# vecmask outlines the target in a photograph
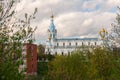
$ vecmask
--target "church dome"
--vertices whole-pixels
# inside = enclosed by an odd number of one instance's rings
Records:
[[[50,23],[49,29],[52,33],[53,32],[56,30],[55,27],[53,20],[51,20],[51,25]]]
[[[51,32],[55,32],[56,31],[54,23],[54,17],[55,16],[51,15],[51,22],[48,30]]]

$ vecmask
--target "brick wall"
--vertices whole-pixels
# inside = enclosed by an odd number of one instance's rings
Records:
[[[36,75],[37,73],[37,45],[33,44],[26,44],[26,67],[27,69],[26,74],[29,75]]]

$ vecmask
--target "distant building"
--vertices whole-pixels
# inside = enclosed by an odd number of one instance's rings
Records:
[[[96,46],[101,45],[101,41],[97,38],[78,38],[80,37],[76,38],[70,38],[72,37],[68,38],[57,38],[57,31],[54,24],[54,16],[51,16],[51,23],[48,29],[48,39],[46,43],[45,53],[48,54],[52,54],[56,55],[59,54],[63,55],[67,55],[71,54],[72,51],[76,49],[76,48],[81,46],[83,45],[92,46],[90,45]]]
[[[27,64],[27,72],[28,76],[30,74],[34,74],[32,75],[37,74],[37,45],[33,44],[26,44],[26,48],[27,58],[26,66]]]
[[[28,75],[36,75],[37,73],[37,45],[35,44],[29,44],[27,42],[23,48],[23,52],[22,54],[24,57],[23,61],[24,59],[24,64],[20,66],[20,69],[26,69],[26,70],[25,74]]]

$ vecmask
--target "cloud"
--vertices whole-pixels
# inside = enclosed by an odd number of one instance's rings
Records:
[[[20,12],[19,15],[26,12],[28,13],[32,13],[35,7],[39,8],[38,9],[38,13],[36,15],[36,19],[33,23],[32,25],[38,26],[37,31],[35,32],[37,40],[46,40],[47,38],[47,31],[48,27],[50,24],[50,18],[49,18],[52,13],[56,16],[55,17],[54,22],[56,26],[56,28],[58,32],[58,37],[75,37],[73,36],[82,37],[97,37],[98,35],[98,31],[103,27],[107,29],[108,30],[110,30],[110,24],[115,20],[116,12],[116,6],[119,5],[120,5],[120,1],[118,0],[51,0],[24,0],[18,5],[18,9],[16,9]],[[52,8],[52,12],[51,11]]]
[[[69,13],[58,15],[60,16],[55,17],[54,22],[55,25],[58,33],[58,37],[83,37],[83,36],[88,37],[88,36],[91,37],[98,37],[98,33],[100,29],[104,27],[105,28],[108,30],[110,30],[111,26],[110,28],[110,24],[114,21],[115,14],[106,12],[104,13],[99,13],[99,14],[96,12],[86,13],[88,12],[84,13],[86,12],[72,12],[74,13]],[[50,19],[46,19],[40,22],[42,23],[39,23],[39,26],[36,32],[36,33],[40,35],[42,39],[47,39],[47,30],[50,24]]]
[[[56,20],[56,23],[57,27],[55,27],[59,30],[58,33],[60,37],[65,36],[63,37],[70,36],[85,36],[90,34],[92,35],[96,35],[98,32],[102,27],[109,28],[111,23],[113,22],[115,15],[116,14],[110,13],[105,13],[107,12],[103,13],[99,13],[99,14],[96,12],[86,13],[88,12],[84,13],[86,12],[75,12],[73,13],[67,13],[58,17]],[[106,17],[107,15],[107,19]],[[58,24],[60,25],[57,25]]]
[[[86,27],[90,26],[93,22],[93,19],[91,18],[86,20],[85,20],[82,25],[82,26],[86,26]]]
[[[95,0],[93,1],[94,0],[90,1],[92,0],[84,2],[83,7],[83,9],[90,10],[94,10],[96,8],[97,4]]]

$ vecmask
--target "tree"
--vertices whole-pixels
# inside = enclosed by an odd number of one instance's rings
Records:
[[[45,47],[42,45],[38,45],[38,53],[40,54],[44,54],[45,50]]]
[[[47,64],[49,64],[48,67],[48,76],[46,80],[119,80],[120,78],[120,60],[118,60],[115,56],[114,58],[114,53],[110,50],[107,48],[103,48],[99,47],[95,48],[92,48],[92,51],[88,51],[90,50],[86,48],[88,47],[84,47],[84,49],[79,49],[73,52],[71,55],[67,56],[56,56],[56,58],[52,61]]]
[[[109,34],[109,39],[111,43],[112,41],[112,45],[117,46],[119,46],[120,44],[120,7],[118,7],[119,13],[117,13],[116,19],[114,23],[112,23],[112,31],[110,35]]]
[[[91,56],[90,61],[89,59],[90,63],[88,74],[89,72],[88,76],[89,74],[89,79],[92,80],[119,80],[120,79],[119,74],[118,66],[119,67],[120,67],[118,62],[117,62],[115,57],[114,56],[114,55],[111,50],[109,50],[105,48],[104,49],[100,48],[96,48],[94,51],[95,54]]]
[[[87,80],[88,76],[87,78],[87,66],[88,62],[87,64],[87,59],[84,54],[84,52],[80,51],[76,51],[71,54],[73,55],[67,56],[55,56],[57,57],[53,60],[55,61],[50,62],[48,68],[48,75],[49,79],[47,80]]]
[[[15,7],[17,4],[17,0],[1,0],[0,3],[0,80],[23,80],[24,78],[24,73],[23,75],[24,71],[22,69],[20,72],[19,68],[22,63],[23,65],[23,61],[24,57],[22,54],[24,43],[27,42],[31,43],[32,41],[32,35],[36,28],[35,29],[31,28],[31,20],[35,18],[34,14],[35,15],[37,11],[37,9],[35,9],[35,11],[32,15],[28,15],[26,12],[25,15],[24,19],[20,19],[14,16],[18,13],[15,12]]]
[[[39,61],[40,59],[41,61],[43,57],[45,60],[46,56],[44,53],[45,53],[45,47],[42,45],[38,45],[38,49],[37,52]]]

